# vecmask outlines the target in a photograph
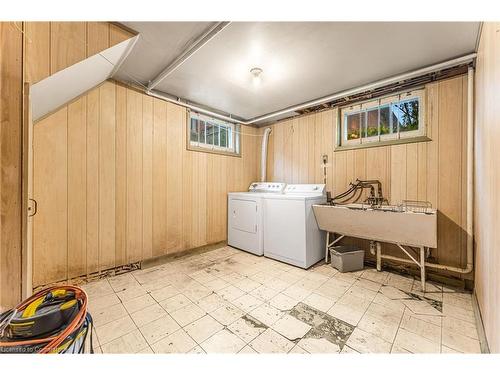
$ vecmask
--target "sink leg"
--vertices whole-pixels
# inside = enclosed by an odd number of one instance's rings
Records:
[[[425,292],[426,281],[425,264],[425,247],[420,247],[420,262],[421,274],[422,292],[426,293]]]
[[[328,263],[328,257],[329,247],[330,233],[328,230],[326,236],[325,253],[325,263]]]
[[[381,244],[378,242],[376,242],[376,265],[377,271],[381,271],[382,269]]]

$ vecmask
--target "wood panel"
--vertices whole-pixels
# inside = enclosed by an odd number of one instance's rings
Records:
[[[182,183],[183,179],[182,154],[185,147],[185,118],[183,115],[186,111],[179,107],[167,102],[167,119],[166,126],[167,148],[167,164],[166,169],[167,175],[166,192],[167,206],[166,213],[167,253],[172,253],[181,250],[182,238],[182,198],[183,188]]]
[[[475,274],[476,281],[475,290],[479,304],[485,331],[491,353],[500,353],[500,316],[497,309],[500,304],[500,258],[498,247],[500,240],[499,230],[500,224],[500,201],[498,193],[500,189],[500,174],[498,166],[500,165],[500,116],[498,104],[500,100],[500,32],[500,23],[483,23],[476,68],[476,83],[475,87],[476,97],[475,130],[475,223],[474,228],[476,255]]]
[[[34,153],[36,157],[34,161],[34,196],[38,203],[38,211],[34,218],[33,227],[34,234],[33,249],[33,261],[34,265],[33,284],[39,285],[49,282],[67,279],[68,251],[68,204],[67,145],[67,130],[68,108],[66,107],[34,126]]]
[[[142,95],[143,105],[142,117],[143,133],[143,174],[142,178],[143,206],[143,234],[142,259],[152,258],[153,252],[153,193],[153,120],[153,99],[154,98]]]
[[[37,148],[34,157],[38,164],[35,185],[35,197],[41,207],[59,207],[51,203],[55,195],[48,196],[48,189],[55,189],[53,185],[68,186],[59,196],[67,195],[69,216],[58,216],[58,221],[45,220],[37,224],[38,230],[35,235],[35,254],[42,259],[47,251],[39,237],[43,239],[42,230],[53,242],[58,239],[59,248],[49,251],[54,266],[71,276],[78,276],[153,257],[176,252],[225,240],[227,229],[227,192],[246,190],[251,182],[257,179],[260,139],[259,130],[242,126],[241,136],[242,158],[186,150],[186,109],[145,95],[115,82],[107,82],[65,107],[60,111],[35,124]],[[35,274],[45,276],[36,278],[35,286],[54,281],[56,274],[52,269],[48,274],[40,266],[45,266],[45,261],[39,264],[35,259]],[[72,231],[79,221],[86,227],[83,245],[79,240],[81,233]],[[53,134],[56,123],[58,148],[53,151],[54,144],[45,142]],[[72,166],[73,170],[66,176],[60,169],[65,159],[67,155],[69,165],[64,168],[64,173]],[[54,171],[40,168],[51,164],[60,166]],[[62,121],[62,110],[67,110],[67,121]],[[64,142],[62,134],[68,131],[68,142]],[[57,214],[50,210],[47,217],[54,218]],[[76,160],[78,154],[84,160]]]
[[[143,207],[142,182],[142,158],[143,140],[142,117],[142,95],[134,90],[127,90],[127,153],[126,190],[127,199],[126,202],[126,217],[127,221],[126,232],[126,263],[140,261],[142,252],[142,211]]]
[[[89,57],[94,55],[106,49],[111,46],[110,41],[110,27],[109,23],[105,22],[87,22],[87,41],[86,56]]]
[[[18,28],[22,28],[22,23],[0,22],[0,209],[1,213],[0,222],[0,311],[11,307],[20,301],[21,297],[21,200],[21,166],[22,140],[21,136],[22,124],[22,54],[23,50],[22,35]]]
[[[51,74],[51,63],[50,52],[51,41],[50,22],[25,22],[26,42],[26,61],[31,62],[26,65],[26,78],[27,82],[35,83],[47,77]]]
[[[329,166],[327,170],[327,188],[335,194],[346,190],[349,183],[357,178],[378,179],[382,182],[384,194],[392,204],[398,204],[407,199],[429,200],[440,211],[438,229],[438,248],[432,251],[433,260],[456,266],[464,266],[466,250],[466,238],[464,234],[466,212],[464,210],[466,190],[464,183],[466,158],[464,156],[466,144],[465,128],[467,97],[467,83],[465,75],[426,85],[426,123],[428,127],[428,134],[432,141],[422,143],[404,144],[334,152],[333,147],[336,134],[337,108],[292,119],[285,120],[272,125],[273,146],[267,163],[273,163],[273,168],[268,168],[270,180],[291,183],[323,182],[321,163],[323,153],[327,153],[329,157]]]
[[[398,204],[406,199],[407,189],[407,145],[393,145],[395,146],[390,146],[391,150],[391,165],[390,172],[391,170],[390,183],[390,202],[393,204]]]
[[[67,164],[68,191],[71,192],[68,196],[68,277],[74,277],[85,273],[86,271],[86,203],[86,143],[80,140],[85,139],[87,135],[86,106],[86,98],[83,97],[68,105],[68,123],[72,125],[67,128],[67,150],[68,166]]]
[[[153,130],[153,197],[154,204],[153,209],[153,256],[159,256],[167,253],[167,218],[165,214],[167,211],[167,103],[158,99],[154,99]]]
[[[99,110],[100,104],[99,89],[91,91],[86,97],[87,101],[87,136],[86,140],[87,160],[87,187],[86,217],[87,235],[87,273],[92,273],[100,270],[99,263]],[[36,161],[37,156],[35,152],[34,157]]]
[[[461,242],[462,218],[462,185],[461,180],[467,176],[462,176],[462,152],[465,152],[461,139],[463,134],[462,128],[465,124],[462,110],[463,106],[462,97],[463,93],[462,78],[449,80],[439,82],[439,128],[440,132],[438,150],[438,164],[439,168],[438,183],[439,210],[438,223],[440,230],[438,238],[439,259],[448,264],[459,266],[461,262],[463,246]]]
[[[98,208],[99,216],[98,220],[99,226],[99,269],[102,270],[114,267],[115,263],[115,162],[116,129],[115,106],[116,101],[115,96],[116,91],[114,84],[107,82],[99,88],[99,120],[98,169],[99,189]]]
[[[121,85],[116,85],[116,109],[116,132],[115,139],[116,143],[115,176],[115,251],[115,265],[122,265],[126,260],[126,244],[127,222],[127,194],[126,190],[127,182],[127,89]]]
[[[53,74],[70,66],[86,58],[86,22],[51,22],[50,27],[50,63],[51,69],[50,73]]]
[[[194,167],[196,172],[193,177],[193,184],[195,193],[193,195],[193,217],[196,223],[192,231],[196,230],[197,236],[195,247],[201,246],[208,242],[207,239],[207,232],[211,229],[207,227],[207,183],[208,177],[206,172],[207,170],[207,164],[208,154],[199,152],[194,154],[193,155],[195,162]],[[231,161],[233,165],[229,172],[237,176],[242,170],[241,166],[241,159],[237,158],[232,158]],[[241,177],[235,179],[236,184],[228,191],[240,191],[245,189],[241,185],[253,178],[250,178],[246,181]],[[255,174],[255,180],[257,177]]]

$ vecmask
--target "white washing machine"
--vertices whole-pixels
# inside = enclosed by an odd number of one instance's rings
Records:
[[[312,209],[312,205],[326,202],[325,184],[292,184],[285,187],[284,194],[279,195],[273,194],[263,197],[264,214],[263,218],[264,230],[264,256],[306,269],[324,258],[325,233],[319,229]]]
[[[278,196],[282,194],[286,184],[274,182],[255,182],[250,185],[248,192],[234,192],[228,193],[228,245],[244,250],[257,255],[263,255],[263,214],[262,201],[263,197],[272,194]]]

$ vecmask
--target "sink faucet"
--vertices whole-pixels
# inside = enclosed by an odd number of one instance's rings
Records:
[[[339,194],[332,198],[329,198],[328,202],[333,205],[338,204],[349,203],[355,203],[359,201],[361,197],[364,190],[369,189],[370,191],[369,196],[362,202],[369,204],[373,208],[381,207],[384,203],[388,203],[387,199],[383,197],[382,188],[382,183],[378,180],[362,180],[356,179],[356,181],[349,184],[349,188],[344,192]]]

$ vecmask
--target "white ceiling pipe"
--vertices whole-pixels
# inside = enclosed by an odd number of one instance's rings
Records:
[[[172,73],[186,61],[204,46],[227,26],[231,23],[229,22],[219,22],[214,25],[206,32],[199,37],[184,51],[171,63],[163,69],[161,73],[156,76],[148,85],[148,90],[151,90],[155,87],[169,75]]]
[[[476,53],[472,53],[461,57],[413,71],[405,73],[381,80],[377,81],[373,83],[361,86],[307,102],[261,116],[242,122],[244,124],[251,124],[269,119],[288,113],[319,105],[338,99],[378,88],[402,81],[455,66],[472,61],[476,57]]]
[[[231,117],[220,114],[188,103],[183,102],[178,99],[175,99],[160,93],[157,91],[146,90],[146,94],[181,106],[192,110],[198,113],[204,114],[209,116],[233,123],[242,123],[242,122]]]
[[[377,81],[373,83],[361,86],[307,102],[291,107],[287,108],[248,120],[238,120],[229,116],[222,115],[207,109],[171,98],[165,94],[157,91],[147,90],[148,94],[191,109],[198,112],[227,121],[244,125],[250,125],[262,121],[310,107],[320,105],[334,100],[376,89],[388,85],[427,74],[470,62],[476,57],[476,53],[472,53],[461,57],[437,64],[381,80]]]

